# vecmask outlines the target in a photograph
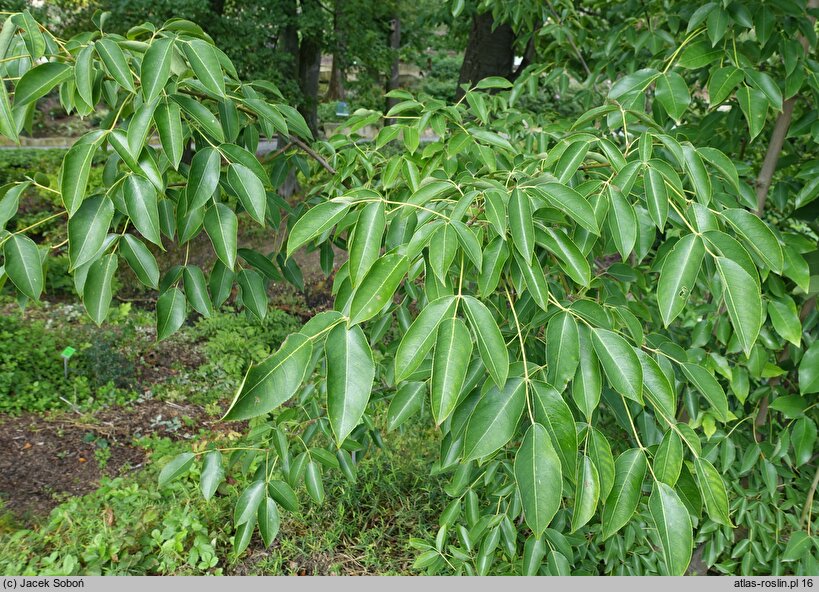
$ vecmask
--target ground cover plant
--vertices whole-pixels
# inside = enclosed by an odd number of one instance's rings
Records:
[[[38,100],[56,91],[65,110],[88,116],[103,102],[109,114],[65,154],[56,183],[37,176],[2,187],[0,222],[12,225],[22,193],[33,188],[54,195],[55,211],[3,234],[1,278],[15,288],[20,302],[41,297],[48,254],[66,247],[37,230],[59,219],[65,227],[69,274],[91,320],[101,325],[109,315],[119,269],[127,266],[145,287],[156,292],[156,338],[166,340],[194,313],[208,318],[228,301],[262,322],[268,316],[268,282],[305,283],[294,255],[315,250],[332,286],[333,306],[292,329],[276,351],[248,367],[222,420],[247,422],[241,442],[182,451],[157,475],[160,489],[196,474],[204,501],[227,497],[232,509],[233,555],[241,555],[257,537],[269,547],[301,503],[326,504],[327,484],[338,477],[357,484],[359,469],[395,430],[422,429],[415,415],[435,426],[441,446],[427,466],[448,497],[435,497],[438,530],[411,538],[417,571],[465,574],[684,574],[687,570],[737,574],[816,573],[815,499],[819,344],[817,338],[816,116],[815,4],[780,2],[727,2],[699,6],[594,2],[584,11],[571,4],[485,2],[469,8],[506,24],[517,43],[534,46],[528,64],[507,77],[468,78],[455,103],[393,89],[389,113],[357,110],[338,134],[319,142],[304,119],[269,81],[242,82],[230,60],[195,23],[178,19],[132,27],[125,36],[109,33],[105,13],[95,15],[95,30],[62,40],[24,11],[8,16],[0,35],[4,83],[0,92],[0,133],[15,141],[31,121]],[[206,235],[216,256],[208,267],[188,259],[167,266],[166,247],[188,245]],[[277,240],[272,253],[238,246],[239,220],[255,222]],[[300,203],[287,202],[276,191],[289,173],[314,181]],[[88,182],[93,160],[106,155],[101,186]],[[276,137],[282,148],[257,159],[259,139]],[[372,142],[360,142],[356,131],[386,121]],[[461,75],[475,63],[468,50]],[[466,7],[453,2],[453,19]]]

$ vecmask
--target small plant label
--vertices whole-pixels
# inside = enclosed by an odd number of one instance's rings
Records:
[[[68,376],[68,364],[69,360],[73,355],[76,351],[74,347],[68,346],[60,354],[64,361],[64,374],[66,379]]]

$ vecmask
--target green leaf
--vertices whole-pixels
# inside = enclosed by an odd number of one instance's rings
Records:
[[[680,366],[688,380],[693,383],[696,388],[706,399],[710,404],[714,413],[720,421],[726,422],[729,418],[729,413],[727,397],[722,387],[717,381],[714,376],[702,367],[696,364],[686,363],[681,363]]]
[[[591,423],[593,413],[599,404],[602,390],[602,382],[599,364],[592,345],[589,330],[585,327],[579,327],[578,335],[579,339],[579,362],[572,385],[572,396],[575,403],[586,419],[587,423]]]
[[[546,337],[547,379],[560,393],[564,390],[569,382],[574,376],[580,360],[578,328],[573,316],[566,312],[560,312],[550,319],[547,328]]]
[[[119,245],[119,252],[134,272],[138,280],[146,286],[157,290],[160,274],[159,269],[156,261],[153,255],[143,242],[129,234],[124,234],[120,240]]]
[[[356,287],[365,276],[379,256],[383,237],[386,227],[385,210],[383,201],[378,201],[366,205],[360,212],[353,236],[351,240],[349,259],[349,270],[352,287]]]
[[[404,384],[393,397],[390,403],[387,413],[387,430],[391,431],[397,428],[401,425],[408,419],[420,411],[426,394],[426,385],[422,382],[410,382]]]
[[[733,161],[721,151],[715,148],[709,147],[701,147],[696,150],[704,158],[715,168],[716,168],[722,177],[730,182],[731,186],[740,194],[741,188],[739,181],[738,173],[735,165]]]
[[[489,76],[479,81],[475,87],[477,89],[507,89],[513,86],[512,82],[501,76]],[[455,10],[453,10],[453,16],[457,16]],[[460,4],[462,10],[463,3]]]
[[[661,74],[653,68],[645,68],[623,77],[616,81],[612,86],[608,94],[608,98],[613,100],[636,93],[644,92],[647,87]]]
[[[691,98],[686,84],[683,78],[678,74],[672,71],[660,75],[656,80],[655,97],[667,112],[674,120],[679,122],[691,101]]]
[[[528,195],[516,189],[512,193],[508,206],[509,226],[514,246],[523,257],[526,262],[531,261],[534,249],[534,230],[531,205]]]
[[[514,459],[514,472],[518,490],[520,494],[524,517],[527,524],[537,538],[541,536],[555,515],[561,504],[562,486],[561,466],[546,429],[536,422],[527,431]]]
[[[572,514],[571,529],[572,533],[588,523],[595,513],[600,493],[600,484],[598,472],[590,457],[584,455],[577,474],[575,497]]]
[[[18,108],[41,98],[47,94],[59,84],[72,77],[72,68],[67,64],[56,62],[46,62],[35,67],[25,73],[16,84],[14,95],[14,106]]]
[[[265,547],[269,547],[272,543],[279,531],[280,523],[280,519],[277,506],[275,501],[269,497],[265,497],[264,501],[261,502],[258,509],[258,524],[261,536]]]
[[[119,45],[114,40],[104,37],[95,43],[95,48],[104,65],[106,70],[117,83],[131,93],[135,92],[133,81],[133,77],[128,65],[125,55]]]
[[[552,439],[552,443],[560,459],[563,469],[563,474],[572,480],[576,472],[576,460],[578,448],[576,429],[572,413],[562,396],[552,386],[540,381],[532,381],[532,386],[534,391],[533,406],[535,421],[544,426]]]
[[[205,230],[211,240],[216,254],[219,259],[227,268],[232,270],[236,262],[237,248],[238,219],[232,210],[224,204],[217,203],[207,210],[204,219]]]
[[[802,417],[794,423],[791,433],[791,440],[794,450],[794,458],[795,466],[799,467],[809,462],[815,452],[815,445],[817,438],[817,427],[813,420],[807,417]]]
[[[93,321],[98,325],[102,324],[108,314],[112,297],[112,281],[118,266],[117,255],[109,254],[93,262],[89,268],[83,290],[82,299],[87,312]]]
[[[762,91],[771,107],[776,111],[782,111],[782,106],[783,100],[781,91],[776,82],[767,74],[761,71],[749,69],[745,71],[746,77],[755,87]]]
[[[738,68],[731,66],[718,68],[713,71],[708,82],[708,88],[709,102],[712,107],[721,103],[726,100],[744,78],[744,73]]]
[[[637,220],[635,211],[631,203],[624,197],[622,192],[611,185],[609,188],[610,202],[607,219],[608,227],[616,247],[621,256],[625,260],[633,250],[637,237]]]
[[[300,217],[291,230],[287,241],[287,254],[288,258],[299,248],[311,240],[329,230],[346,215],[349,204],[328,201],[313,207]]]
[[[657,298],[663,322],[666,327],[682,312],[693,289],[705,254],[704,246],[700,237],[689,233],[679,240],[665,259],[659,276],[657,291]]]
[[[723,295],[730,319],[743,350],[749,356],[754,343],[758,335],[763,321],[762,303],[758,281],[753,278],[738,264],[734,261],[723,257],[716,257],[715,261],[723,284]]]
[[[158,104],[154,114],[154,120],[156,125],[162,148],[175,170],[178,169],[184,150],[184,140],[181,119],[181,110],[179,104],[164,100]]]
[[[819,392],[819,340],[816,340],[808,349],[803,356],[799,364],[798,377],[799,387],[800,393],[804,395]]]
[[[480,244],[473,231],[462,222],[453,219],[450,225],[454,230],[463,251],[478,270],[482,269],[482,253]]]
[[[489,390],[478,402],[469,418],[464,435],[464,462],[493,454],[512,439],[526,403],[525,382],[519,378],[511,378],[502,389],[494,385]]]
[[[210,500],[216,492],[219,485],[223,480],[225,475],[222,462],[222,453],[216,450],[212,450],[205,455],[200,480],[200,489],[205,500]]]
[[[702,204],[706,204],[710,203],[712,195],[712,186],[709,175],[699,154],[695,148],[687,142],[682,145],[685,169],[688,174],[697,199]]]
[[[213,309],[207,290],[207,284],[203,272],[198,266],[190,265],[186,265],[183,271],[183,284],[186,297],[192,308],[207,318],[211,316]]]
[[[217,54],[212,45],[200,39],[194,39],[182,44],[183,50],[188,61],[195,75],[205,88],[222,97],[225,97],[225,87],[224,78]]]
[[[807,555],[810,550],[814,547],[814,543],[812,539],[809,535],[802,530],[792,531],[784,552],[780,559],[784,562],[791,562],[800,560]]]
[[[445,317],[452,317],[456,300],[453,296],[444,296],[430,303],[423,309],[402,338],[395,355],[395,382],[402,382],[415,371],[432,348],[436,340],[436,332],[439,325]]]
[[[530,576],[537,576],[548,548],[543,539],[530,534],[524,545],[523,570],[523,575]]]
[[[186,95],[174,94],[170,98],[178,104],[195,127],[220,143],[225,141],[224,131],[215,115],[206,107],[201,103]]]
[[[785,295],[780,298],[769,300],[767,304],[767,311],[776,332],[785,339],[798,347],[801,345],[801,340],[802,328],[797,309],[793,299],[789,296]]]
[[[406,257],[395,254],[388,254],[376,261],[352,296],[350,308],[350,324],[357,324],[370,319],[391,302],[394,293],[407,272],[408,264]]]
[[[86,193],[94,154],[97,148],[96,143],[77,143],[65,155],[60,171],[58,183],[63,202],[70,218],[74,215],[81,205]]]
[[[584,161],[589,150],[589,141],[582,139],[573,142],[567,146],[561,155],[554,169],[560,183],[564,184],[570,181]]]
[[[486,219],[491,223],[493,228],[501,237],[505,238],[507,223],[506,205],[507,199],[505,193],[495,189],[487,189],[484,194],[484,203]]]
[[[325,492],[323,484],[322,476],[320,467],[312,461],[308,461],[306,468],[305,477],[305,483],[308,494],[317,504],[322,504],[325,497]]]
[[[157,340],[160,341],[168,337],[177,331],[181,327],[185,320],[186,316],[186,300],[184,294],[177,288],[173,287],[164,292],[158,299],[156,306],[157,328]]]
[[[678,479],[682,468],[683,460],[683,444],[680,437],[674,429],[669,429],[665,434],[661,443],[654,457],[653,468],[656,478],[669,486],[673,487],[676,483]]]
[[[17,289],[23,294],[33,300],[37,300],[44,289],[44,278],[43,267],[38,247],[30,238],[20,234],[14,234],[9,237],[4,244],[3,251],[5,262],[5,273]]]
[[[457,236],[451,224],[447,223],[440,227],[433,234],[430,240],[428,252],[429,253],[428,260],[434,274],[442,284],[446,284],[448,275],[453,261],[458,249]]]
[[[565,213],[588,231],[595,235],[600,235],[600,229],[593,208],[586,199],[575,190],[565,185],[555,182],[542,184],[535,189],[541,195],[555,208]]]
[[[158,99],[151,102],[143,103],[134,113],[130,119],[127,130],[127,140],[130,153],[135,156],[139,156],[143,149],[147,139],[153,120],[153,115],[158,103]]]
[[[472,341],[470,333],[463,321],[456,318],[447,318],[438,325],[432,369],[431,390],[431,411],[437,425],[441,424],[454,411],[463,387],[472,353]]]
[[[590,426],[589,432],[588,447],[589,455],[598,471],[600,482],[600,500],[607,500],[613,487],[615,479],[615,464],[609,443],[603,434],[596,428]]]
[[[160,488],[164,486],[186,473],[192,465],[195,458],[194,453],[186,452],[178,455],[162,468],[158,478],[158,484]]]
[[[641,365],[634,348],[616,333],[595,327],[592,331],[592,341],[594,349],[612,388],[624,396],[642,404],[643,375]]]
[[[661,173],[654,168],[648,167],[644,180],[646,195],[646,200],[650,217],[659,230],[663,230],[665,225],[668,213],[668,196],[664,179]]]
[[[536,242],[543,245],[547,250],[557,257],[560,266],[572,280],[580,285],[588,287],[591,282],[591,269],[588,261],[575,243],[560,228],[546,228],[536,227]]]
[[[237,282],[241,288],[242,302],[247,310],[260,320],[264,319],[267,314],[268,300],[264,279],[258,272],[252,269],[242,269],[237,276]]]
[[[672,488],[663,482],[656,481],[649,499],[649,509],[660,539],[663,553],[662,555],[667,575],[680,576],[684,575],[691,559],[693,544],[693,535],[692,526],[688,511]]]
[[[266,193],[262,182],[250,168],[238,163],[233,163],[228,167],[226,177],[229,184],[237,194],[242,205],[252,218],[264,227],[265,221]]]
[[[477,341],[478,349],[482,360],[489,373],[497,386],[503,388],[507,380],[509,368],[509,357],[505,342],[496,322],[488,308],[480,301],[471,296],[463,296],[463,302],[465,306],[465,312]]]
[[[518,267],[526,283],[526,290],[538,306],[546,312],[549,307],[548,301],[549,291],[547,282],[539,260],[535,257],[530,261],[524,261],[522,257],[517,253],[515,253],[515,259]]]
[[[209,286],[214,308],[220,308],[227,300],[230,297],[235,279],[235,275],[233,271],[225,266],[220,260],[216,260],[213,265],[209,280]]]
[[[218,151],[210,147],[206,147],[196,152],[191,161],[186,191],[189,210],[198,209],[211,200],[219,184],[221,158]]]
[[[159,214],[156,189],[148,179],[139,175],[127,175],[123,185],[123,191],[128,215],[136,228],[146,239],[155,244],[162,246],[160,233]]]
[[[286,510],[292,512],[297,512],[299,508],[299,503],[298,498],[292,488],[285,481],[279,480],[271,480],[268,485],[268,495]]]
[[[676,396],[672,385],[655,360],[643,351],[636,351],[642,369],[643,379],[644,395],[655,409],[666,419],[673,420],[676,415]]]
[[[746,86],[743,86],[737,90],[736,94],[739,105],[748,123],[751,140],[758,136],[764,128],[767,115],[768,101],[765,93],[760,90]]]
[[[238,526],[245,523],[255,522],[258,509],[265,496],[265,483],[262,479],[253,482],[242,492],[237,500],[234,510],[234,524]]]
[[[360,422],[368,402],[372,388],[375,369],[371,351],[365,335],[359,326],[354,326],[349,330],[341,323],[329,332],[326,344],[327,366],[327,406],[330,425],[339,447]]]
[[[409,203],[421,207],[433,199],[443,194],[444,192],[453,188],[452,182],[436,180],[425,184],[419,188],[411,195],[407,201]]]
[[[92,260],[98,253],[103,244],[114,213],[114,207],[111,201],[103,196],[97,196],[84,201],[75,214],[68,222],[69,256],[72,270]]]
[[[312,351],[312,340],[299,333],[289,335],[277,352],[259,364],[251,367],[223,419],[228,420],[240,420],[263,415],[276,408],[292,397],[301,385],[310,362]]]
[[[85,104],[92,108],[96,105],[93,96],[93,87],[94,81],[93,64],[94,44],[90,43],[81,50],[77,55],[74,67],[74,77],[77,93]]]
[[[747,242],[751,246],[770,269],[778,274],[782,273],[784,265],[784,256],[778,240],[769,227],[758,217],[745,209],[726,209],[721,213],[731,225]]]
[[[152,42],[142,61],[140,69],[140,80],[144,101],[149,102],[158,97],[169,80],[172,60],[174,39],[170,38],[158,38]],[[90,105],[91,101],[85,101]]]
[[[641,495],[641,487],[646,473],[647,465],[644,453],[639,449],[630,449],[621,454],[615,462],[615,479],[613,488],[607,498],[602,518],[602,535],[604,540],[609,538],[629,522],[638,506]]]
[[[15,122],[9,97],[4,81],[0,81],[0,134],[19,144],[19,136],[17,126]]]
[[[704,458],[698,457],[694,457],[694,464],[699,488],[706,506],[707,513],[712,520],[723,525],[731,527],[733,526],[730,519],[727,493],[722,479],[717,471],[709,461]]]
[[[505,240],[503,237],[498,236],[489,243],[484,250],[482,257],[483,261],[482,270],[478,277],[478,282],[479,294],[484,297],[492,293],[497,287],[506,262],[509,256],[509,249]]]

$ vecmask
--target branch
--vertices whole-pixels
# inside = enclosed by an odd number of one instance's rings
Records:
[[[782,111],[778,117],[773,130],[766,155],[756,181],[757,208],[756,214],[761,217],[764,212],[768,194],[776,168],[791,121],[796,99],[796,95],[784,102]],[[808,40],[800,34],[799,40],[807,57],[809,53]],[[819,0],[809,0],[806,10],[819,8]],[[808,11],[808,18],[813,26],[815,21]]]
[[[326,170],[332,175],[336,174],[336,169],[329,164],[321,155],[316,152],[309,146],[297,137],[291,135],[290,142],[297,146],[305,152],[315,160]]]
[[[791,121],[796,99],[795,95],[784,102],[782,111],[776,121],[764,160],[755,184],[757,199],[756,215],[761,217],[764,212],[768,194],[777,165]]]

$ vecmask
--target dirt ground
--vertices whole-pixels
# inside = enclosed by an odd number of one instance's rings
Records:
[[[92,417],[66,413],[44,417],[32,413],[13,418],[5,417],[0,420],[0,494],[7,510],[24,522],[50,512],[64,497],[81,495],[97,489],[101,476],[116,476],[140,468],[145,462],[145,452],[132,444],[135,437],[153,435],[182,439],[193,436],[206,419],[203,409],[192,405],[180,405],[156,401],[148,401],[125,408],[118,407],[104,410]],[[183,417],[193,421],[182,422]],[[103,463],[97,460],[107,456]]]

